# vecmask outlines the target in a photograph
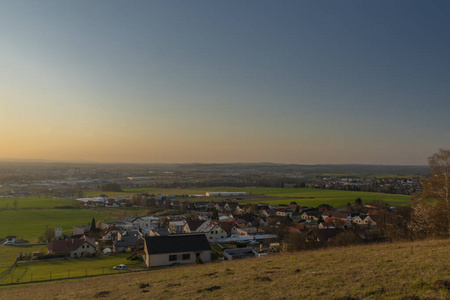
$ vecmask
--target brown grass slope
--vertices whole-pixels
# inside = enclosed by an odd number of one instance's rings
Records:
[[[206,298],[221,299],[399,299],[450,299],[450,240],[434,240],[428,241],[351,247],[281,254],[259,259],[251,259],[167,268],[145,272],[89,278],[85,279],[48,282],[4,287],[0,289],[0,299],[93,299],[97,298],[114,299],[202,299]]]

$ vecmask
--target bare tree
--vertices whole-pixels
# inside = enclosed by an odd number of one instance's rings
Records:
[[[423,188],[428,197],[432,197],[446,202],[447,210],[450,210],[450,150],[439,149],[438,153],[433,154],[428,160],[429,162],[429,166],[432,172],[432,174],[429,179],[424,181]]]
[[[420,227],[420,230],[428,235],[434,233],[446,235],[450,234],[450,150],[440,149],[428,159],[430,169],[432,173],[428,179],[422,181],[422,187],[423,191],[421,195],[421,199],[435,199],[437,203],[424,202],[416,204],[413,208],[411,219],[412,219],[412,229],[417,232]]]

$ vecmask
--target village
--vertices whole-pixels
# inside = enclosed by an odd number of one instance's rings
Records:
[[[104,194],[99,197],[76,199],[84,203],[85,208],[118,208],[131,205],[136,207],[141,204],[154,207],[153,212],[162,211],[179,211],[179,214],[161,216],[156,213],[152,215],[126,216],[119,220],[108,222],[93,219],[89,225],[74,224],[72,233],[63,233],[62,228],[56,227],[48,240],[48,253],[18,254],[18,261],[30,260],[35,261],[54,259],[71,259],[128,253],[130,259],[141,260],[147,268],[161,267],[193,263],[204,263],[217,260],[223,261],[272,255],[282,251],[287,251],[325,247],[336,240],[340,243],[365,243],[385,240],[377,225],[380,214],[384,215],[395,210],[382,203],[362,203],[361,199],[356,199],[354,203],[340,209],[336,209],[326,203],[317,207],[301,206],[294,202],[288,205],[271,205],[263,203],[238,204],[242,198],[247,196],[245,192],[208,192],[204,195],[134,195],[129,198],[120,197],[110,198]],[[15,236],[8,236],[4,245],[15,245]],[[217,201],[201,201],[201,196],[216,197]],[[127,269],[126,265],[122,264],[114,268],[122,270]]]

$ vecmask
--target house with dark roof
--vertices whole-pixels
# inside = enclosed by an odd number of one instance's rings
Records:
[[[195,232],[205,221],[201,220],[194,220],[190,221],[187,221],[184,227],[184,232],[187,233]]]
[[[139,231],[135,230],[129,230],[131,231],[119,232],[117,234],[117,239],[113,239],[113,252],[117,253],[122,252],[129,251],[133,251],[137,249],[138,243],[139,240],[143,238]]]
[[[167,266],[181,264],[187,264],[194,263],[198,259],[204,262],[208,262],[211,261],[211,248],[208,240],[205,234],[178,234],[180,235],[159,236],[145,237],[144,250],[146,255],[145,262],[147,267]]]
[[[350,214],[342,212],[328,211],[323,211],[321,214],[324,220],[325,219],[328,217],[330,217],[336,219],[340,219],[343,221],[347,221],[349,215]]]
[[[302,219],[305,220],[311,220],[318,221],[320,218],[322,214],[321,212],[317,211],[305,211],[301,216]]]

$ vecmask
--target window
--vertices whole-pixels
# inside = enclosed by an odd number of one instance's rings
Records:
[[[177,255],[169,255],[169,261],[177,261]]]
[[[185,260],[190,260],[190,254],[189,253],[187,254],[183,254],[182,259]]]
[[[83,244],[82,246],[83,250],[85,247]]]

